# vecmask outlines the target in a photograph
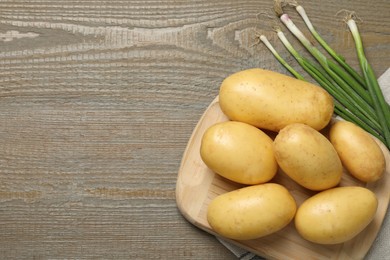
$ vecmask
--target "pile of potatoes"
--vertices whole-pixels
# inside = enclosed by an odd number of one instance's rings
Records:
[[[375,194],[367,188],[359,186],[339,187],[344,168],[355,178],[363,182],[374,182],[380,179],[385,169],[385,158],[379,146],[369,134],[350,122],[340,121],[330,125],[334,110],[333,98],[323,89],[310,83],[271,71],[256,68],[238,72],[227,77],[222,83],[219,94],[219,102],[221,109],[230,120],[214,124],[206,130],[202,138],[200,153],[203,162],[214,172],[231,181],[245,185],[241,188],[218,196],[208,205],[207,219],[212,229],[223,237],[238,240],[256,239],[280,231],[293,220],[297,231],[306,240],[321,244],[333,244],[342,243],[353,238],[365,228],[373,219],[377,210],[378,202]],[[293,181],[315,194],[299,205],[286,187],[273,181],[279,168]],[[325,127],[329,130],[325,135],[322,131]]]

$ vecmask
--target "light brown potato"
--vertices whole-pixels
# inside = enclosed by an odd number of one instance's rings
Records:
[[[319,132],[307,125],[295,123],[287,126],[279,132],[274,141],[274,151],[277,162],[282,170],[293,180],[307,189],[318,191],[330,188],[335,186],[340,182],[343,170],[341,162],[334,148],[328,139]]]
[[[262,131],[255,127],[245,123],[232,121],[218,123],[207,129],[202,138],[200,151],[201,157],[205,164],[212,170],[218,174],[232,181],[243,184],[257,184],[266,182],[273,178],[277,171],[278,167],[274,155],[272,147],[272,139]]]
[[[296,211],[296,202],[287,189],[281,185],[273,183],[267,183],[246,187],[223,194],[215,198],[209,205],[207,215],[207,220],[214,231],[224,237],[239,240],[245,240],[254,239],[268,235],[282,229],[292,221]]]
[[[303,123],[312,127],[317,130],[324,128],[329,122],[332,116],[334,109],[333,98],[322,88],[307,82],[300,80],[272,71],[255,68],[241,71],[228,76],[222,83],[220,87],[219,97],[219,101],[222,111],[232,120],[244,122],[260,128],[274,131],[278,131],[284,127],[292,123]]]
[[[344,166],[352,176],[364,182],[371,182],[376,181],[382,177],[384,172],[386,163],[384,155],[379,146],[369,134],[353,123],[345,121],[338,121],[330,127],[329,137],[331,142],[335,148]]]
[[[353,238],[363,230],[373,219],[377,210],[378,204],[377,199],[374,193],[366,188],[350,186],[351,187],[339,187],[330,189],[317,194],[304,201],[298,209],[295,218],[295,225],[298,232],[302,237],[312,242],[323,244],[335,244],[345,242]]]

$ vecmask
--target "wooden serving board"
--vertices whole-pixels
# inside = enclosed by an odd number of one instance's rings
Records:
[[[275,233],[259,239],[243,241],[226,240],[245,249],[268,259],[363,259],[374,241],[377,235],[387,211],[390,197],[390,155],[388,149],[378,141],[380,146],[384,153],[387,163],[384,176],[381,180],[367,185],[351,177],[348,173],[344,171],[340,186],[349,186],[354,185],[365,186],[376,194],[379,202],[378,209],[375,217],[368,227],[353,239],[345,243],[334,245],[321,245],[310,242],[304,239],[296,232],[293,221],[285,228]],[[207,128],[216,123],[229,120],[221,111],[217,96],[209,106],[201,118],[193,132],[183,156],[176,186],[176,197],[178,208],[188,221],[198,227],[212,234],[217,235],[208,224],[206,216],[208,205],[212,199],[219,195],[244,186],[221,177],[210,170],[203,162],[200,156],[200,145],[203,134]],[[307,198],[315,193],[296,184],[280,170],[271,182],[280,183],[289,189],[299,206]]]

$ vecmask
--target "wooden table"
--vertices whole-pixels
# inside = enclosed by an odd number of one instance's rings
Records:
[[[288,54],[271,30],[278,20],[272,19],[272,1],[260,0],[137,1],[125,0],[101,1],[97,0],[75,1],[10,0],[0,2],[0,259],[235,259],[234,255],[220,244],[215,238],[189,224],[177,209],[175,198],[176,179],[182,155],[192,131],[204,110],[217,94],[221,81],[231,73],[248,68],[259,67],[287,73],[262,44],[256,44],[258,34],[265,34],[284,57],[296,67],[295,61]],[[358,68],[354,44],[349,32],[336,14],[340,9],[353,9],[364,22],[359,24],[368,57],[378,77],[390,66],[390,1],[343,0],[339,1],[306,0],[301,2],[318,30],[329,43],[344,56],[354,67]],[[304,25],[292,8],[287,10],[299,26]]]

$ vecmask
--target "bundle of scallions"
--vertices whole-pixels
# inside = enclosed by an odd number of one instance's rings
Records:
[[[362,42],[355,19],[357,19],[353,12],[349,12],[345,21],[352,34],[354,40],[362,74],[362,75],[348,65],[344,58],[333,50],[320,35],[315,29],[308,17],[303,7],[294,1],[287,1],[275,0],[274,10],[281,21],[309,52],[314,58],[314,62],[303,56],[296,51],[281,29],[276,29],[278,37],[287,49],[305,71],[322,87],[326,90],[334,97],[335,105],[335,113],[344,119],[356,124],[377,138],[390,149],[390,111],[389,104],[386,102],[375,75],[365,55]],[[286,5],[293,6],[302,18],[312,35],[328,53],[328,57],[312,44],[284,11]],[[305,80],[305,78],[300,74],[281,57],[264,35],[260,35],[260,39],[268,48],[282,65],[298,79]]]

